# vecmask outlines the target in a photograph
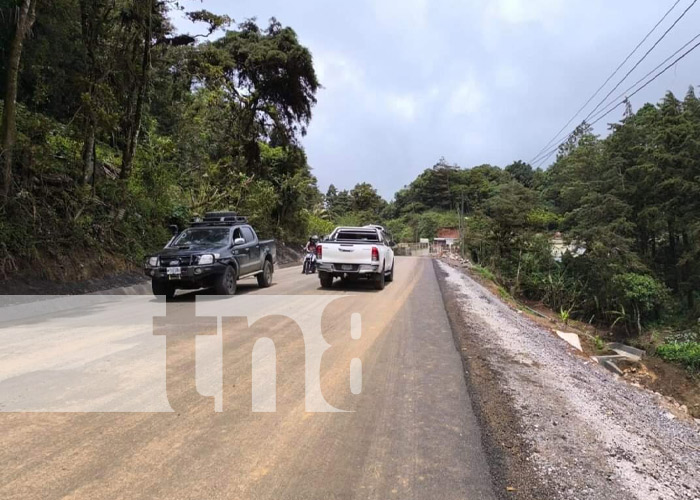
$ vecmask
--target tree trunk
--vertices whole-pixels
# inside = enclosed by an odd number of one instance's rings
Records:
[[[83,170],[81,178],[81,184],[84,185],[90,181],[90,176],[94,175],[95,165],[95,158],[94,154],[95,150],[95,135],[96,129],[94,121],[91,116],[89,117],[83,147],[82,156]]]
[[[137,96],[134,113],[128,128],[125,147],[123,152],[122,161],[122,168],[120,174],[120,179],[128,179],[131,173],[132,168],[139,137],[143,112],[143,108],[149,80],[149,73],[151,46],[152,26],[153,0],[148,0],[146,8],[145,27],[143,41],[144,41],[141,68],[141,74],[136,88]]]
[[[672,285],[675,292],[679,294],[680,283],[678,269],[678,261],[677,246],[676,235],[673,222],[670,218],[667,222],[668,227],[669,247],[671,262],[673,281]]]
[[[87,72],[88,82],[87,93],[90,101],[85,105],[85,129],[82,156],[82,173],[80,181],[81,185],[87,184],[94,170],[96,125],[95,108],[95,94],[97,75],[97,63],[96,52],[99,36],[99,32],[102,23],[97,19],[101,13],[101,7],[97,0],[80,0],[81,24],[81,30],[88,68]]]
[[[694,294],[692,283],[692,263],[691,258],[686,256],[682,271],[683,272],[681,285],[685,288],[687,305],[689,311],[693,311],[695,307]],[[690,237],[687,231],[683,231],[682,233],[683,253],[692,251]]]
[[[1,185],[0,194],[5,201],[11,192],[12,178],[13,151],[16,138],[16,103],[18,87],[18,81],[22,49],[24,40],[35,20],[37,0],[23,0],[18,10],[18,17],[15,31],[10,48],[6,81],[6,92],[4,98],[4,106],[2,120],[1,133],[2,143],[0,147],[0,155],[2,167]]]

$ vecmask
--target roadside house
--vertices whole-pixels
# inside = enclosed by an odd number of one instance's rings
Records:
[[[434,250],[435,252],[442,253],[445,249],[451,250],[453,246],[459,246],[459,230],[452,228],[443,228],[438,230],[437,235],[433,240]]]
[[[556,232],[551,240],[551,252],[552,256],[556,262],[561,262],[564,254],[569,253],[573,256],[576,257],[583,255],[586,250],[585,244],[581,244],[577,242],[573,241],[567,244],[564,240],[560,232]]]

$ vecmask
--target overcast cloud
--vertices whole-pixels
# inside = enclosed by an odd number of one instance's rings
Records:
[[[323,0],[207,0],[202,5],[213,12],[228,14],[238,22],[255,16],[262,25],[272,16],[295,29],[302,43],[311,50],[323,89],[319,92],[312,122],[303,143],[322,190],[332,183],[341,188],[350,188],[359,181],[371,182],[386,199],[441,157],[465,167],[487,163],[504,166],[516,159],[529,160],[554,135],[661,17],[675,0],[356,0],[343,2]],[[690,85],[700,84],[700,48],[632,99],[635,109],[645,102],[657,102],[668,89],[682,97]],[[700,21],[700,6],[696,5],[615,94],[625,89],[695,35]],[[683,0],[632,61],[636,61],[681,12],[692,2]],[[619,109],[601,123],[617,120],[621,113]],[[185,2],[186,7],[202,8],[200,2]],[[183,30],[190,29],[184,21],[176,23]]]

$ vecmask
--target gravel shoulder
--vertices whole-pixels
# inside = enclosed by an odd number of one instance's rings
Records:
[[[627,499],[700,499],[700,427],[690,419],[673,413],[661,396],[629,384],[574,350],[550,332],[510,308],[472,278],[442,262],[434,261],[458,350],[462,353],[468,386],[482,427],[484,446],[488,453],[497,489],[504,498]]]

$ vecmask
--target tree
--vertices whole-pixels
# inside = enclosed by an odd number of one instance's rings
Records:
[[[83,94],[83,106],[84,126],[85,130],[81,157],[83,166],[80,182],[85,183],[89,180],[90,176],[94,177],[96,148],[95,142],[98,124],[99,89],[104,91],[104,86],[99,84],[106,72],[103,66],[106,59],[105,54],[97,54],[103,49],[105,33],[109,26],[108,20],[112,18],[115,3],[104,0],[80,0],[80,15],[81,37],[86,61],[85,90]]]
[[[352,210],[357,212],[366,211],[378,215],[379,213],[386,203],[377,193],[376,189],[370,184],[365,182],[357,184],[350,192]]]
[[[338,192],[336,187],[332,184],[330,184],[328,189],[324,197],[325,207],[330,214],[334,213],[335,205],[337,200]]]
[[[509,173],[513,178],[524,186],[529,188],[533,187],[534,173],[532,166],[519,160],[505,167],[505,171]]]
[[[38,0],[23,0],[13,9],[16,19],[8,59],[3,112],[0,130],[1,143],[0,148],[0,159],[2,166],[2,172],[0,192],[3,200],[7,200],[11,190],[12,182],[13,152],[16,139],[16,106],[21,56],[24,42],[35,20]]]
[[[125,67],[128,83],[126,87],[126,104],[121,122],[124,142],[122,153],[122,163],[120,171],[120,179],[127,179],[130,175],[141,129],[144,106],[150,77],[151,55],[156,5],[155,0],[135,0],[132,5],[126,22],[136,33],[131,44],[130,57]],[[135,63],[140,60],[139,64]]]
[[[227,131],[229,135],[231,154],[243,158],[246,170],[252,174],[256,174],[260,158],[259,141],[269,138],[273,146],[295,144],[299,135],[304,135],[312,114],[312,108],[316,102],[315,94],[319,86],[310,51],[299,44],[296,34],[291,28],[284,27],[273,18],[266,29],[261,29],[251,20],[241,23],[236,30],[229,31],[219,40],[202,44],[194,54],[189,64],[189,70],[194,85],[205,85],[209,90],[219,89],[220,111],[227,112]]]

